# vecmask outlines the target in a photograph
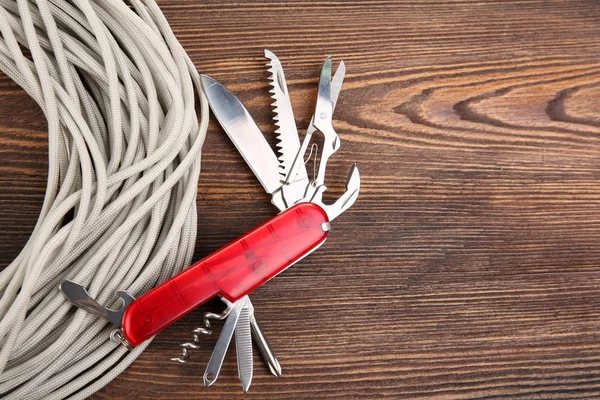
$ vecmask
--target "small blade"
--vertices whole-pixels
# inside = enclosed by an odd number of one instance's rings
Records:
[[[253,365],[252,342],[250,322],[250,310],[247,303],[248,301],[246,296],[235,331],[236,346],[236,350],[238,365],[238,375],[241,382],[244,393],[248,391],[250,387],[253,375]]]
[[[211,386],[217,379],[219,374],[228,348],[232,338],[239,319],[242,306],[240,302],[233,305],[233,306],[225,322],[210,359],[203,377],[204,385],[207,387]]]
[[[210,106],[215,116],[242,156],[266,191],[271,195],[281,187],[281,177],[279,173],[279,162],[257,125],[239,99],[219,82],[203,74],[201,78],[204,91],[209,101]]]
[[[270,91],[274,100],[273,107],[274,116],[273,119],[276,126],[278,127],[275,132],[278,140],[277,146],[280,154],[278,158],[281,164],[281,168],[279,172],[284,178],[287,175],[294,160],[300,148],[300,142],[290,99],[282,66],[276,55],[265,48],[264,54],[268,60],[267,65],[270,73],[269,80],[272,87]],[[306,179],[307,175],[306,168],[302,165],[298,170],[296,179]]]

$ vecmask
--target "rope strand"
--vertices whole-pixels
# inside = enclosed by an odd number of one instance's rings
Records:
[[[208,104],[201,90],[199,75],[154,0],[0,0],[0,69],[26,91],[39,105],[48,121],[49,164],[46,194],[39,218],[27,243],[16,259],[0,273],[0,396],[7,399],[83,399],[103,387],[127,367],[145,349],[150,340],[130,352],[110,341],[108,323],[71,306],[56,287],[61,281],[68,278],[86,286],[90,294],[104,305],[118,307],[117,290],[126,290],[136,297],[190,264],[196,237],[196,197],[200,166],[200,154],[208,126]],[[200,121],[197,114],[195,92],[199,94]]]

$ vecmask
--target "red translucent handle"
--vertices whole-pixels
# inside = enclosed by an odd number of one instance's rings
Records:
[[[324,209],[313,203],[300,203],[279,214],[272,219],[201,260],[180,273],[137,299],[128,306],[123,317],[122,327],[125,338],[132,346],[136,346],[146,340],[216,295],[220,295],[233,302],[246,295],[318,247],[328,236],[323,224],[329,221]]]

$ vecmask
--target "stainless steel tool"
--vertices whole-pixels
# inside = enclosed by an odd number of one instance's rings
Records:
[[[276,127],[278,156],[273,153],[259,128],[239,99],[222,84],[206,75],[201,76],[203,87],[211,108],[217,119],[262,185],[272,197],[272,203],[281,211],[303,202],[311,202],[319,205],[327,214],[330,222],[354,203],[360,191],[360,175],[356,165],[352,166],[347,180],[345,193],[332,204],[324,204],[322,200],[323,192],[327,189],[324,184],[327,161],[340,147],[340,139],[333,127],[333,112],[337,103],[345,73],[345,63],[341,62],[332,79],[332,60],[328,57],[321,70],[316,108],[303,141],[300,143],[286,81],[281,63],[273,52],[265,50],[273,103],[273,120]],[[245,392],[252,376],[251,361],[250,334],[245,330],[248,326],[244,310],[235,330],[238,353],[238,370]],[[268,344],[267,340],[255,321],[253,308],[248,314],[252,331],[261,351],[273,374],[280,376],[281,369]],[[320,162],[313,181],[309,180],[304,158],[314,132],[320,132],[323,136],[323,148],[320,155]],[[223,352],[222,348],[217,345],[216,351]],[[330,229],[328,221],[323,229]]]
[[[236,349],[238,368],[238,375],[241,382],[244,393],[247,392],[250,387],[253,375],[253,361],[252,340],[250,322],[250,312],[249,302],[247,301],[248,297],[245,297],[244,305],[243,305],[238,322],[235,329]]]
[[[184,363],[189,357],[189,350],[200,347],[200,335],[211,333],[210,320],[226,320],[204,376],[205,385],[209,386],[216,381],[232,337],[235,333],[238,362],[238,373],[245,392],[250,386],[253,374],[252,353],[252,340],[256,341],[258,347],[271,372],[277,376],[281,376],[281,368],[254,316],[254,308],[247,295],[255,289],[320,247],[325,241],[331,229],[331,222],[355,203],[360,190],[360,175],[356,164],[352,165],[346,183],[346,190],[333,204],[325,204],[321,198],[326,190],[325,175],[328,160],[340,147],[340,138],[333,126],[333,116],[345,73],[345,64],[341,62],[332,79],[332,60],[328,57],[321,70],[315,111],[303,140],[299,138],[286,81],[280,61],[272,52],[265,50],[269,70],[277,138],[278,156],[271,149],[259,128],[238,98],[219,82],[205,75],[201,77],[203,89],[214,114],[280,212],[273,218],[189,267],[136,299],[120,290],[123,306],[117,310],[105,308],[92,299],[81,285],[67,281],[62,282],[61,288],[68,299],[77,306],[106,319],[118,327],[110,337],[129,348],[137,346],[217,295],[228,305],[221,314],[205,313],[203,319],[204,325],[193,330],[193,341],[181,344],[182,355],[172,360]],[[305,164],[306,152],[316,131],[323,135],[318,171],[313,171],[314,179],[310,179]]]
[[[245,298],[237,302],[232,306],[228,317],[226,320],[209,361],[203,378],[205,386],[209,387],[216,381],[223,363],[226,353],[234,333],[242,310]]]
[[[244,392],[247,392],[251,384],[253,373],[252,337],[256,341],[262,356],[272,373],[276,376],[281,376],[281,368],[255,318],[253,305],[247,295],[233,304],[225,301],[228,305],[229,313],[211,357],[204,375],[204,383],[207,387],[212,385],[216,381],[232,338],[235,333],[236,352],[238,364],[238,374]]]

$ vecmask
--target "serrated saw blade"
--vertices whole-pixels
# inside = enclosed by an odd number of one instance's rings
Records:
[[[277,135],[278,159],[281,167],[279,172],[284,178],[288,173],[300,148],[300,142],[291,103],[289,96],[282,66],[279,60],[274,53],[265,49],[265,56],[268,60],[267,65],[270,73],[269,80],[272,87],[270,91],[274,100],[272,104],[274,114],[273,119],[277,128],[275,132]],[[306,169],[303,164],[298,170],[296,178],[291,181],[308,179]]]

